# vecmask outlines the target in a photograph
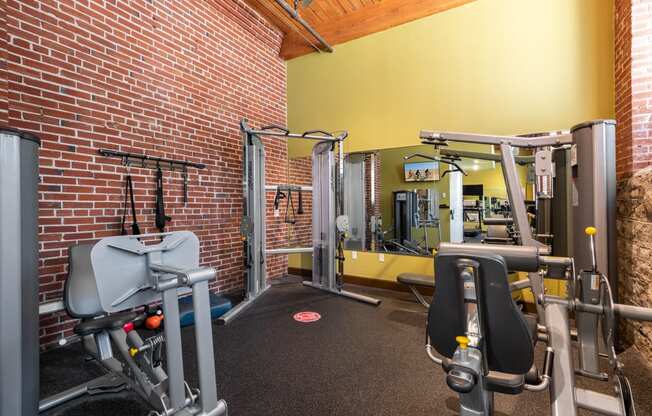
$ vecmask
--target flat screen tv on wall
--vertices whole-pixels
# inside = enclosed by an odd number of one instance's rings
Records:
[[[405,163],[404,166],[405,182],[430,182],[439,180],[439,162],[431,161],[426,162],[421,162]]]

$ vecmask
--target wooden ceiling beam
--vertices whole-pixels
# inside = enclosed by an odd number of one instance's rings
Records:
[[[476,0],[385,0],[367,6],[340,16],[328,22],[311,22],[304,12],[304,18],[312,25],[314,29],[332,45],[339,44],[425,17],[469,3]],[[285,59],[290,59],[315,51],[302,36],[295,32],[287,31],[284,39],[280,55]],[[265,0],[246,0],[250,2],[265,3]]]

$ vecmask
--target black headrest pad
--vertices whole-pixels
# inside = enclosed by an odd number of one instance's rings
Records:
[[[455,337],[465,334],[466,325],[463,283],[458,265],[461,260],[467,259],[477,263],[480,287],[475,289],[479,294],[478,307],[483,318],[480,324],[484,337],[484,350],[490,370],[513,374],[525,374],[533,365],[534,349],[531,335],[525,318],[513,300],[509,285],[507,268],[503,258],[497,255],[470,255],[461,253],[437,254],[436,261],[436,286],[433,299],[429,309],[427,329],[431,344],[439,354],[451,359],[457,347]]]

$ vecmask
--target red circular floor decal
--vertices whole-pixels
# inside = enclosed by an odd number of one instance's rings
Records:
[[[303,311],[305,312],[300,312],[295,314],[293,317],[295,321],[303,323],[310,323],[315,322],[321,319],[321,315],[319,313],[310,311]]]

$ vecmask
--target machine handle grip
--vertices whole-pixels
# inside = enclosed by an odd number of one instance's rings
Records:
[[[322,134],[323,135],[328,137],[332,137],[332,134],[324,130],[316,129],[318,130],[311,130],[307,131],[302,134],[303,137],[310,135],[318,134]]]
[[[261,127],[261,130],[278,130],[284,132],[286,135],[290,133],[290,131],[285,127],[279,125],[273,124],[269,125],[268,125]]]
[[[446,380],[447,384],[453,391],[464,394],[465,393],[470,393],[474,388],[476,383],[475,376],[469,372],[463,371],[456,369],[452,369],[447,375]]]

